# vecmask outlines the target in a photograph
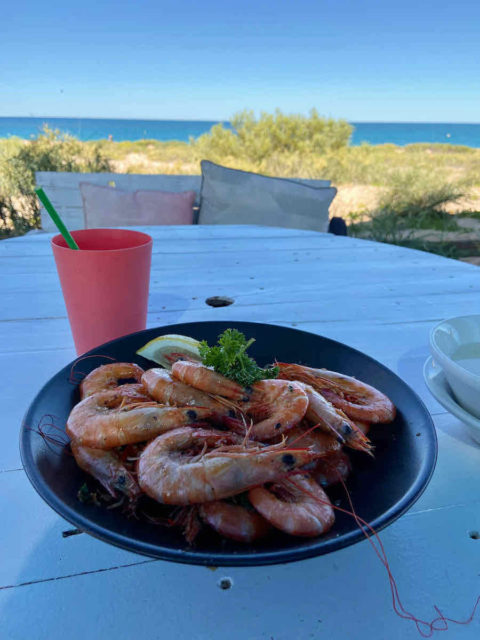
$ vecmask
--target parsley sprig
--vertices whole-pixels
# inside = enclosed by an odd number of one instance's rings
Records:
[[[245,387],[251,385],[257,381],[268,378],[277,378],[279,371],[278,367],[262,369],[246,352],[253,342],[253,338],[247,341],[245,335],[234,329],[226,329],[218,338],[218,345],[210,347],[205,340],[200,343],[199,351],[203,364],[213,367],[215,371],[237,382]]]

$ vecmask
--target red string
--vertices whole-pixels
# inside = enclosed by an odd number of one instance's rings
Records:
[[[387,556],[382,542],[378,534],[370,524],[357,515],[352,502],[351,497],[345,484],[341,478],[340,480],[345,490],[350,505],[351,511],[332,505],[333,508],[354,518],[358,526],[372,547],[377,556],[387,572],[392,598],[392,603],[395,613],[402,619],[410,620],[415,623],[417,630],[422,637],[427,638],[431,637],[435,631],[447,631],[449,622],[460,625],[466,625],[472,622],[478,606],[480,602],[480,596],[478,596],[475,603],[472,611],[469,617],[463,621],[445,617],[437,605],[432,606],[439,615],[430,622],[425,621],[417,617],[406,609],[401,601],[396,582],[390,568]],[[303,487],[298,486],[290,477],[290,481],[300,490],[307,494],[314,500],[322,504],[331,504],[329,502],[322,500]],[[378,544],[378,548],[374,541],[367,531],[367,528],[372,533]],[[441,626],[437,625],[441,622]]]

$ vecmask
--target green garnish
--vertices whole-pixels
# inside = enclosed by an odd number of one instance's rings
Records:
[[[245,352],[254,341],[253,338],[247,341],[244,334],[234,329],[227,329],[218,338],[218,345],[210,347],[206,341],[202,341],[199,348],[200,356],[204,365],[213,367],[215,371],[237,382],[244,387],[250,386],[257,381],[268,378],[277,378],[279,371],[278,367],[263,369]]]
[[[84,484],[82,485],[77,493],[77,497],[80,502],[84,503],[88,503],[91,499],[91,494],[89,489],[88,488],[86,483],[82,483]]]

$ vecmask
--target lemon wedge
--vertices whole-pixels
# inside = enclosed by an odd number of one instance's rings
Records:
[[[187,336],[172,334],[168,334],[155,338],[147,343],[135,353],[158,364],[166,368],[170,369],[173,363],[179,360],[185,359],[199,361],[201,360],[199,352],[199,341]]]

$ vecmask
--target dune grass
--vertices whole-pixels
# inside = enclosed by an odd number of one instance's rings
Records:
[[[349,147],[323,153],[281,152],[277,151],[260,161],[234,156],[203,152],[202,147],[188,142],[147,140],[123,142],[112,142],[104,140],[95,143],[89,142],[81,143],[88,147],[96,145],[112,163],[123,162],[130,173],[134,164],[143,165],[143,173],[152,172],[152,163],[175,164],[179,174],[200,173],[200,159],[208,159],[235,168],[286,177],[301,177],[317,179],[330,178],[336,185],[347,184],[359,184],[379,186],[390,186],[398,181],[398,175],[413,171],[423,174],[435,173],[439,180],[458,181],[470,185],[480,185],[480,149],[442,144],[414,144],[403,147],[389,144],[375,145],[363,144],[357,147]]]

